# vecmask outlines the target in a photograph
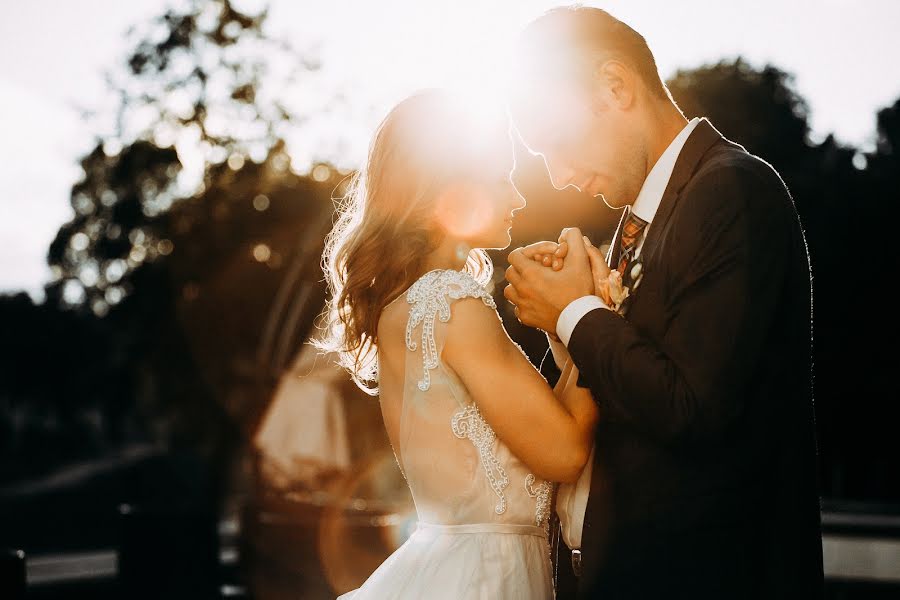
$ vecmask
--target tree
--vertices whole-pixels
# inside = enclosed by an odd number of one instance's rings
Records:
[[[679,70],[667,83],[672,95],[687,116],[708,116],[723,135],[742,144],[751,152],[763,157],[781,170],[792,167],[802,160],[803,154],[810,148],[808,119],[809,111],[807,104],[792,87],[793,77],[770,64],[757,70],[740,58],[731,62],[725,61],[689,70]]]
[[[237,439],[236,427],[248,427],[268,396],[274,378],[290,360],[319,309],[322,293],[317,259],[333,206],[330,198],[343,175],[324,164],[315,167],[310,178],[292,163],[282,135],[299,120],[281,104],[279,85],[287,85],[318,68],[317,62],[300,57],[290,46],[264,36],[265,10],[254,17],[237,11],[227,0],[194,1],[184,10],[170,10],[138,32],[124,72],[107,77],[121,103],[112,133],[97,136],[95,147],[80,161],[85,175],[71,190],[75,218],[61,227],[47,254],[57,279],[48,286],[44,311],[63,310],[68,316],[60,321],[80,324],[48,337],[22,330],[22,336],[40,339],[45,348],[28,355],[38,364],[71,377],[49,379],[50,390],[28,392],[20,404],[41,408],[38,422],[94,411],[101,415],[101,430],[114,441],[148,440],[189,447],[209,455]]]
[[[841,144],[830,135],[818,145],[809,140],[808,106],[792,87],[792,76],[771,65],[756,69],[739,59],[677,72],[668,83],[672,95],[688,117],[705,116],[726,136],[772,164],[783,178],[799,211],[808,246],[813,276],[814,395],[824,495],[834,497],[900,499],[900,488],[889,474],[900,468],[888,444],[893,435],[888,424],[896,422],[897,409],[885,407],[883,393],[889,388],[890,354],[872,351],[898,327],[885,273],[897,271],[897,254],[890,246],[892,237],[876,233],[882,223],[891,223],[897,218],[898,152],[900,145],[900,101],[878,112],[878,138],[876,151],[865,155],[866,168],[861,168],[859,150]]]
[[[211,1],[194,0],[183,13],[171,9],[142,30],[132,28],[129,33],[138,38],[122,72],[106,76],[120,103],[114,132],[103,140],[81,161],[85,177],[73,187],[71,201],[76,217],[61,228],[47,256],[57,280],[48,290],[48,297],[67,306],[84,307],[101,316],[131,292],[129,280],[134,270],[172,253],[173,243],[159,231],[160,217],[185,198],[200,196],[210,183],[211,169],[226,162],[236,169],[248,161],[262,162],[270,159],[287,167],[288,160],[282,151],[271,153],[281,143],[279,135],[293,118],[279,99],[280,88],[295,82],[299,73],[318,69],[317,62],[301,58],[286,42],[269,39],[262,33],[267,11],[254,16],[236,10],[229,0]]]

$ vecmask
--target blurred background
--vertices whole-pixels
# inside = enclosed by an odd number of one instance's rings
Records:
[[[500,76],[502,50],[521,26],[556,3],[541,1],[297,1],[35,0],[3,3],[0,40],[0,328],[0,598],[329,598],[357,586],[412,532],[414,509],[385,436],[377,400],[360,393],[331,360],[306,346],[325,298],[319,259],[335,203],[366,150],[369,135],[391,105],[420,86],[451,85],[485,95]],[[893,306],[899,254],[893,246],[900,190],[900,76],[893,64],[900,55],[900,2],[869,0],[684,2],[614,1],[598,4],[645,34],[673,95],[688,117],[707,116],[725,135],[773,164],[787,182],[805,226],[814,276],[815,396],[828,598],[900,598],[900,450],[895,366],[899,319]],[[577,224],[601,242],[610,238],[618,214],[574,191],[552,189],[540,161],[518,147],[515,181],[529,202],[514,228],[514,246],[556,236],[562,227]],[[508,329],[534,361],[544,354],[541,336],[520,327],[504,302],[498,302]],[[506,255],[495,253],[495,293],[500,297]]]

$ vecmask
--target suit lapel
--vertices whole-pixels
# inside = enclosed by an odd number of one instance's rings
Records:
[[[693,175],[700,163],[700,160],[707,150],[718,140],[725,139],[717,129],[704,116],[686,141],[684,146],[680,152],[656,214],[653,219],[642,248],[641,254],[646,257],[653,247],[662,227],[671,215],[680,192]],[[621,237],[624,224],[631,210],[631,206],[626,206],[623,210],[606,257],[607,265],[611,268],[618,263],[621,250]]]
[[[660,204],[650,226],[641,251],[641,256],[648,258],[642,263],[647,264],[659,236],[665,228],[664,226],[671,216],[680,193],[696,171],[703,156],[712,145],[721,140],[732,145],[706,118],[702,118],[690,135],[678,157]],[[622,227],[631,209],[627,206],[621,217],[609,251],[606,258],[610,266],[617,264],[620,252]],[[595,493],[590,493],[585,510],[583,536],[591,535],[592,517],[598,500]],[[594,460],[594,477],[598,477],[597,454]],[[592,482],[591,491],[595,489]]]
[[[704,117],[699,122],[686,141],[678,157],[657,211],[650,226],[640,254],[650,260],[658,238],[672,214],[681,191],[693,176],[700,164],[702,157],[712,145],[721,140],[725,140],[721,133]]]

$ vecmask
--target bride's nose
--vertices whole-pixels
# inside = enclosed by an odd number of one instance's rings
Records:
[[[525,197],[520,191],[511,177],[510,176],[508,191],[509,189],[508,203],[510,211],[516,211],[525,207],[527,203]]]
[[[513,212],[523,209],[527,203],[523,195],[514,187],[513,188],[511,197],[510,210]]]

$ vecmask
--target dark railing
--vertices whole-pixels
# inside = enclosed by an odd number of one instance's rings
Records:
[[[826,600],[884,600],[900,598],[900,506],[870,503],[829,500],[823,503],[822,521],[826,584]]]
[[[288,589],[292,581],[318,590],[311,597],[333,598],[322,573],[303,573],[289,552],[280,557],[272,557],[247,542],[236,528],[237,523],[224,522],[219,525],[219,541],[214,548],[203,521],[180,515],[144,514],[139,517],[132,513],[122,518],[134,520],[130,525],[133,536],[122,548],[25,557],[21,552],[5,551],[0,562],[0,597],[12,600],[25,597],[26,581],[29,599],[72,597],[115,598],[126,587],[140,596],[139,590],[150,593],[178,574],[184,591],[194,583],[192,598],[252,598],[252,593],[233,574],[247,569],[237,563],[248,560],[266,562],[266,579],[270,582],[281,580]],[[823,508],[823,543],[826,571],[826,600],[883,600],[900,598],[900,509],[896,507],[826,502]],[[248,507],[242,519],[245,523],[256,522],[255,531],[247,532],[257,543],[262,537],[261,530],[281,530],[276,536],[283,541],[308,546],[305,551],[295,545],[293,550],[309,556],[304,567],[321,566],[316,559],[314,539],[321,511],[300,518],[306,512],[286,498],[279,504]],[[366,509],[366,519],[355,519],[356,525],[384,530],[384,524]],[[209,557],[211,551],[218,555],[218,567],[197,568],[199,554]],[[203,540],[203,553],[190,540]],[[392,549],[385,547],[380,550],[386,553]]]

